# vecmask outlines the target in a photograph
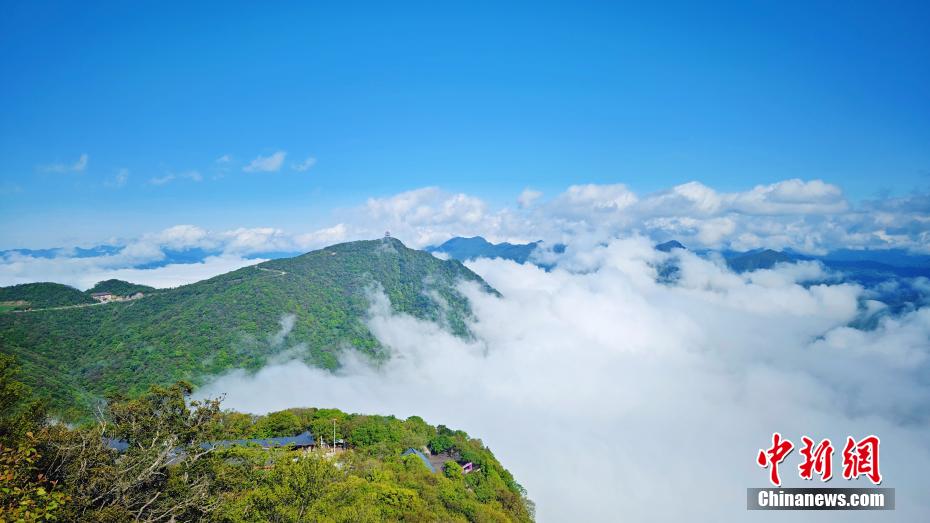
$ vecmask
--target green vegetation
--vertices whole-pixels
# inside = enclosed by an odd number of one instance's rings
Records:
[[[125,521],[284,522],[475,521],[532,521],[533,507],[522,488],[481,442],[460,431],[431,426],[417,416],[402,420],[391,417],[349,414],[333,409],[294,409],[258,417],[222,410],[218,401],[189,401],[190,386],[184,383],[154,388],[134,400],[112,398],[97,421],[73,427],[46,423],[37,413],[42,409],[30,399],[28,389],[16,381],[10,358],[0,356],[0,463],[0,521]],[[220,438],[292,434],[309,428],[331,437],[334,419],[338,438],[346,438],[346,451],[265,449],[255,446],[216,447],[203,444]],[[432,438],[445,437],[453,443],[441,472],[431,473],[417,456],[401,456],[407,445],[422,449]],[[452,456],[475,463],[475,471],[465,474]],[[122,442],[124,449],[114,450],[112,441]]]
[[[157,291],[154,287],[133,283],[117,279],[111,279],[99,282],[85,292],[89,295],[95,293],[109,292],[118,296],[129,296],[138,292],[148,294]]]
[[[257,418],[227,411],[221,424],[225,431],[221,437],[259,437],[292,435],[307,429],[331,442],[334,420],[337,439],[345,439],[350,451],[339,455],[339,466],[314,454],[297,462],[287,459],[289,453],[276,460],[270,472],[260,469],[269,452],[241,448],[225,451],[248,465],[240,467],[241,485],[218,512],[224,521],[258,521],[335,520],[364,521],[402,520],[429,521],[497,521],[526,520],[530,518],[525,492],[480,440],[470,438],[466,432],[431,426],[416,416],[403,420],[392,417],[347,414],[335,409],[292,409]],[[418,457],[401,455],[406,448],[424,449],[429,441],[438,437],[446,437],[452,444],[440,459],[448,460],[443,467],[458,471],[457,475],[430,472]],[[453,457],[474,463],[477,471],[466,475]],[[269,431],[271,424],[279,429]]]
[[[442,261],[425,252],[409,249],[396,239],[344,243],[292,258],[275,260],[248,267],[193,284],[159,292],[137,300],[90,307],[0,315],[0,351],[18,356],[27,384],[47,397],[54,412],[67,420],[86,416],[94,402],[116,393],[134,397],[155,384],[169,384],[183,379],[197,384],[205,377],[236,368],[259,370],[271,356],[299,346],[305,349],[298,355],[310,364],[334,370],[340,352],[352,347],[377,360],[386,355],[365,324],[374,291],[385,292],[394,311],[445,324],[456,335],[469,336],[466,322],[471,312],[466,298],[455,289],[460,280],[475,282],[490,292],[496,292],[458,261]]]
[[[2,312],[13,310],[42,309],[94,303],[93,299],[88,295],[75,288],[62,284],[47,282],[31,283],[0,288],[0,304],[5,310],[0,310]]]

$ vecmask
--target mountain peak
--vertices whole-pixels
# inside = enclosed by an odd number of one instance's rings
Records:
[[[685,246],[676,240],[672,240],[656,245],[655,249],[662,252],[670,252],[675,249],[681,249],[686,250]]]
[[[286,353],[319,367],[337,369],[341,352],[352,349],[378,360],[390,357],[368,328],[372,293],[384,293],[393,311],[440,324],[458,337],[471,337],[468,322],[472,312],[467,297],[458,290],[459,282],[474,282],[491,294],[497,292],[458,260],[442,260],[426,252],[408,248],[399,239],[387,237],[336,244],[298,256],[267,261],[185,286],[148,293],[136,300],[84,307],[17,314],[0,314],[0,333],[18,341],[11,351],[33,362],[35,353],[44,355],[35,363],[31,382],[48,388],[57,409],[84,408],[92,401],[112,390],[116,383],[131,384],[120,392],[138,394],[153,384],[168,384],[180,379],[196,381],[234,369],[258,370],[273,356]],[[145,354],[145,369],[140,369],[137,354]],[[89,301],[90,296],[72,288],[72,292]]]
[[[760,269],[769,269],[780,263],[788,263],[796,261],[793,257],[784,252],[778,251],[771,249],[762,249],[764,250],[746,252],[732,257],[727,260],[728,265],[734,270],[738,272],[743,272],[752,271]]]

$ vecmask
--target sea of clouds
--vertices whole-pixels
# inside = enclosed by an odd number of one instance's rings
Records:
[[[642,196],[621,185],[575,185],[551,197],[527,188],[512,205],[495,208],[478,197],[429,187],[377,198],[334,214],[332,225],[302,233],[267,227],[210,231],[188,224],[118,242],[122,248],[96,256],[74,256],[65,248],[51,258],[10,251],[0,254],[0,285],[53,280],[83,288],[112,277],[163,287],[179,286],[262,260],[262,253],[309,250],[342,241],[381,236],[386,229],[412,247],[437,244],[452,236],[482,235],[493,241],[548,241],[568,244],[565,253],[543,252],[554,270],[484,258],[467,264],[503,294],[499,298],[465,286],[475,313],[473,342],[454,337],[440,325],[393,313],[385,297],[374,293],[368,324],[393,357],[377,368],[348,350],[339,372],[331,373],[280,358],[253,376],[237,371],[214,380],[200,395],[226,395],[226,407],[258,413],[296,406],[336,407],[349,411],[423,417],[480,436],[527,489],[542,521],[776,520],[783,514],[746,511],[745,488],[766,486],[768,474],[755,463],[756,452],[769,445],[776,430],[799,445],[801,436],[832,439],[837,450],[831,486],[864,486],[840,478],[842,444],[846,437],[880,436],[883,486],[897,488],[897,511],[878,514],[882,520],[916,521],[930,513],[927,472],[930,468],[930,307],[894,316],[873,299],[875,291],[850,284],[812,261],[736,275],[714,256],[699,257],[688,251],[656,252],[653,243],[674,238],[695,249],[785,249],[816,254],[839,248],[893,248],[930,253],[930,195],[921,194],[850,203],[838,187],[818,181],[789,180],[736,192],[719,192],[696,181]],[[792,513],[796,520],[876,520],[876,513]],[[818,486],[797,478],[798,450],[781,465],[786,486]],[[170,253],[189,249],[207,254],[195,263],[170,263]],[[675,283],[657,283],[658,269],[670,261],[680,268]],[[287,340],[287,311],[282,311],[283,354],[300,354]]]
[[[719,191],[695,181],[647,194],[637,194],[623,184],[577,184],[549,197],[539,191],[526,189],[509,205],[496,206],[475,195],[449,192],[437,187],[425,187],[386,196],[374,197],[357,206],[334,210],[329,222],[293,232],[272,226],[208,230],[194,224],[182,224],[132,238],[108,239],[108,251],[95,256],[75,255],[73,246],[67,246],[46,257],[17,250],[0,251],[0,286],[39,281],[55,281],[86,289],[102,279],[119,278],[160,287],[174,287],[261,261],[271,253],[300,253],[339,242],[380,237],[386,230],[415,249],[438,244],[452,237],[481,235],[492,241],[577,243],[586,237],[592,245],[611,237],[640,233],[657,241],[675,239],[694,249],[792,249],[805,254],[821,254],[836,248],[869,249],[900,249],[923,254],[930,253],[930,192],[852,202],[847,199],[840,187],[817,180],[791,179],[734,192]],[[200,253],[196,263],[177,263],[171,253]]]
[[[895,317],[884,315],[876,328],[863,332],[847,325],[882,308],[863,299],[863,288],[848,284],[806,284],[824,279],[818,264],[789,265],[738,275],[718,262],[681,251],[658,253],[649,239],[634,234],[605,242],[571,244],[552,272],[503,260],[478,260],[468,265],[502,293],[498,298],[465,286],[475,312],[474,342],[457,338],[439,325],[394,313],[384,295],[374,294],[368,324],[393,356],[379,368],[347,352],[342,367],[335,375],[294,361],[274,364],[253,375],[233,371],[200,391],[201,396],[225,395],[225,406],[257,414],[297,406],[331,406],[354,412],[420,416],[480,436],[525,487],[536,504],[540,521],[732,521],[781,519],[784,513],[746,512],[746,488],[767,486],[768,473],[754,462],[759,449],[769,446],[776,430],[799,445],[801,436],[832,439],[837,450],[831,487],[872,485],[865,480],[850,483],[841,478],[841,451],[846,437],[880,436],[883,486],[897,488],[897,511],[880,514],[882,520],[915,521],[930,512],[926,475],[930,462],[930,342],[930,308]],[[792,520],[876,520],[876,513],[792,513]],[[797,449],[781,465],[785,486],[822,486],[797,478]],[[671,259],[680,266],[680,279],[673,285],[656,283],[657,267]]]

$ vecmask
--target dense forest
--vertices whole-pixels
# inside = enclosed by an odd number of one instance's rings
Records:
[[[57,283],[43,282],[39,283],[29,283],[0,288],[0,312],[15,310],[40,309],[54,307],[60,307],[96,303],[90,295],[70,286]]]
[[[265,262],[182,287],[160,291],[137,300],[88,307],[15,313],[0,313],[0,347],[3,353],[16,355],[23,370],[24,381],[49,399],[51,409],[66,420],[88,415],[95,401],[112,394],[138,395],[154,384],[166,385],[183,379],[198,384],[206,377],[236,368],[258,370],[274,355],[287,351],[313,365],[330,369],[338,368],[340,352],[352,348],[376,360],[386,355],[365,324],[373,292],[383,292],[390,300],[393,310],[441,323],[459,336],[470,336],[466,322],[471,313],[467,299],[456,288],[461,281],[475,282],[489,292],[495,292],[482,279],[455,260],[441,260],[425,252],[407,248],[397,239],[384,239],[343,243],[296,257]]]
[[[416,416],[401,420],[393,417],[347,414],[335,409],[295,409],[259,416],[222,410],[218,400],[190,401],[190,384],[156,387],[135,399],[110,398],[95,420],[74,426],[48,423],[43,406],[18,379],[12,357],[0,355],[0,521],[74,521],[119,522],[127,521],[282,522],[472,521],[481,522],[532,521],[534,508],[522,488],[482,442],[461,431],[432,426]],[[222,447],[211,442],[222,439],[292,435],[306,430],[345,443],[312,449],[266,448],[246,442]],[[434,473],[417,454],[403,455],[409,447],[445,460],[445,465]],[[468,462],[473,466],[469,472],[459,465]]]
[[[129,296],[138,292],[145,293],[150,293],[157,290],[153,287],[129,282],[117,279],[111,279],[99,282],[85,292],[88,294],[108,292],[118,296]]]

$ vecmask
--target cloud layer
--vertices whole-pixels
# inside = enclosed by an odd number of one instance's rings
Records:
[[[271,365],[252,378],[238,372],[220,379],[202,393],[229,393],[227,406],[258,412],[300,405],[334,406],[353,411],[420,416],[480,435],[527,486],[543,521],[682,518],[700,514],[709,522],[765,516],[745,512],[745,487],[765,485],[765,473],[754,464],[755,454],[777,430],[797,442],[802,435],[839,439],[876,433],[883,439],[882,467],[887,486],[898,488],[899,507],[889,518],[912,521],[930,508],[919,488],[930,460],[925,444],[930,434],[930,367],[930,307],[897,315],[881,314],[880,291],[843,283],[814,262],[737,275],[714,256],[702,258],[686,252],[656,253],[652,244],[674,238],[693,248],[748,250],[762,247],[816,253],[839,248],[897,248],[926,253],[930,244],[930,197],[924,194],[849,203],[839,187],[818,181],[789,180],[736,192],[720,192],[695,181],[643,196],[621,184],[572,186],[550,197],[530,188],[518,196],[515,207],[495,207],[477,196],[428,187],[370,200],[336,213],[329,224],[300,232],[259,226],[212,231],[195,225],[179,225],[87,253],[66,248],[49,254],[10,252],[0,255],[0,285],[37,281],[57,281],[85,288],[100,280],[115,277],[162,287],[191,282],[256,262],[270,252],[302,252],[337,242],[380,236],[386,230],[415,248],[439,243],[452,236],[482,235],[493,241],[565,242],[570,248],[546,261],[557,265],[551,272],[503,261],[478,260],[470,266],[505,295],[495,299],[468,288],[476,312],[476,342],[459,340],[433,324],[392,314],[383,296],[375,298],[369,327],[395,355],[379,369],[348,355],[342,370],[334,375],[295,362]],[[672,255],[681,271],[675,285],[656,284],[656,271]],[[930,292],[925,279],[909,283],[924,295]],[[179,252],[197,263],[173,263]],[[288,344],[286,323],[280,335],[273,340]]]
[[[677,239],[694,248],[746,250],[763,248],[790,249],[817,255],[836,248],[906,249],[925,253],[930,252],[930,197],[921,194],[863,202],[854,205],[844,197],[841,188],[818,180],[789,179],[778,183],[756,186],[741,192],[719,192],[699,182],[691,182],[651,194],[638,195],[622,184],[596,185],[576,185],[545,201],[538,191],[526,190],[518,196],[516,208],[493,208],[481,199],[464,193],[449,193],[434,187],[414,190],[383,198],[371,198],[346,221],[352,231],[373,233],[383,227],[417,247],[439,243],[452,236],[482,235],[494,241],[532,241],[541,239],[556,242],[584,235],[600,239],[634,233],[647,235],[658,241]]]
[[[658,242],[675,238],[693,249],[789,249],[814,255],[840,248],[863,249],[901,249],[930,254],[930,196],[922,194],[853,203],[847,201],[839,187],[816,180],[791,179],[772,184],[756,186],[740,192],[721,192],[695,181],[650,194],[638,195],[622,184],[572,186],[549,198],[530,188],[518,195],[514,206],[495,207],[477,196],[427,187],[367,200],[360,205],[335,211],[330,220],[308,230],[286,230],[275,226],[209,230],[193,225],[180,225],[136,238],[116,240],[124,252],[96,260],[96,268],[127,269],[151,262],[168,261],[165,250],[202,250],[198,263],[208,256],[254,257],[269,252],[303,252],[341,241],[379,237],[387,230],[412,247],[420,248],[441,243],[451,237],[482,235],[492,241],[574,243],[582,249],[621,235],[640,234]],[[46,261],[30,267],[26,256],[0,255],[0,285],[52,279],[68,272],[67,266],[73,265],[67,249],[57,256],[60,270]],[[273,171],[282,166],[285,154],[281,151],[270,156],[257,158],[245,169]],[[151,184],[167,183],[178,178],[201,179],[200,174],[195,171],[152,179]]]
[[[200,394],[227,394],[226,406],[256,413],[293,406],[333,406],[352,411],[421,416],[433,422],[463,428],[484,440],[523,483],[536,503],[540,521],[668,520],[741,521],[766,517],[745,511],[745,487],[766,485],[766,473],[753,458],[777,430],[797,443],[802,435],[838,440],[875,433],[881,437],[883,486],[897,488],[898,509],[886,518],[909,522],[930,509],[922,488],[930,457],[930,385],[927,381],[930,329],[930,308],[882,320],[874,330],[860,331],[847,326],[866,311],[859,306],[862,288],[846,284],[805,286],[800,283],[820,276],[814,264],[736,275],[717,263],[686,253],[656,253],[649,239],[634,236],[576,251],[551,272],[502,260],[481,260],[469,265],[504,294],[500,299],[466,288],[475,310],[475,342],[459,340],[434,324],[393,314],[384,296],[375,297],[368,326],[394,354],[380,369],[347,355],[343,369],[335,375],[294,362],[267,367],[255,376],[233,373],[217,380]],[[678,256],[682,278],[673,286],[656,283],[656,267],[670,256]],[[867,514],[833,515],[796,513],[794,520],[872,520]],[[788,486],[813,486],[796,478],[797,452],[784,462],[782,474]],[[845,486],[847,481],[835,478],[829,486]]]

